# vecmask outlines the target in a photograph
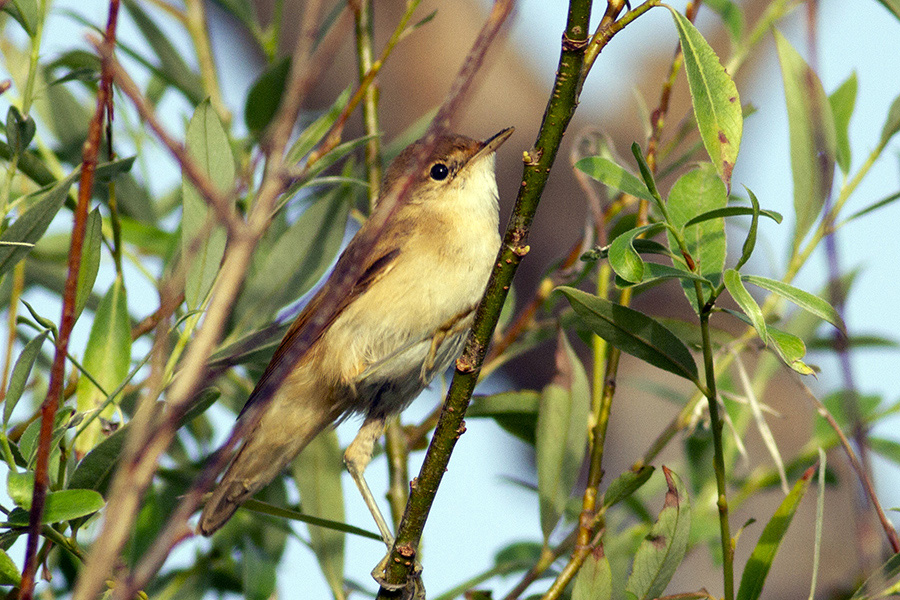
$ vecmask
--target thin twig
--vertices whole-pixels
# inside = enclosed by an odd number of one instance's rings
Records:
[[[53,427],[65,376],[65,364],[69,338],[77,317],[75,305],[82,250],[90,201],[93,194],[94,172],[98,161],[104,118],[107,112],[107,100],[111,94],[112,74],[110,62],[104,59],[101,63],[101,78],[97,96],[96,108],[88,130],[88,138],[84,144],[78,197],[68,259],[68,271],[65,284],[62,313],[47,395],[41,407],[41,423],[38,449],[35,466],[35,479],[30,514],[24,566],[19,596],[20,600],[32,600],[38,561],[37,551],[49,478],[48,468]],[[103,44],[111,52],[115,45],[117,20],[119,5],[118,0],[110,0],[107,24]]]

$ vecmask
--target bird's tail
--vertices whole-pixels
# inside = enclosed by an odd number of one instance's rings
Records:
[[[272,481],[315,436],[326,428],[336,419],[329,410],[319,410],[300,401],[296,398],[290,399],[279,394],[272,401],[256,427],[246,437],[235,457],[204,507],[198,525],[199,531],[205,536],[210,536],[227,522],[240,505]]]

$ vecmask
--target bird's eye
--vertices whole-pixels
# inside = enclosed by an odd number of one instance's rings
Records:
[[[436,163],[431,167],[430,171],[430,175],[433,180],[440,181],[446,179],[449,174],[449,169],[445,164],[441,163]]]

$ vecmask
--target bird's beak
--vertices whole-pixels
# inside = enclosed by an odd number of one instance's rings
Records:
[[[510,127],[500,131],[483,142],[482,141],[483,146],[468,162],[473,164],[482,158],[492,154],[511,136],[514,131],[514,127]]]

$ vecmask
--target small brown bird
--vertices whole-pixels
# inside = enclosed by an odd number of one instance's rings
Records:
[[[483,142],[459,135],[440,135],[421,171],[413,174],[410,191],[385,226],[372,252],[366,258],[359,278],[330,321],[277,390],[257,425],[245,436],[242,445],[201,513],[198,530],[207,537],[223,526],[241,504],[273,480],[318,433],[353,413],[365,415],[359,432],[344,454],[345,464],[361,492],[390,550],[394,539],[362,475],[389,416],[401,411],[460,354],[500,246],[498,193],[494,170],[494,152],[514,131],[509,127]],[[264,381],[289,349],[335,284],[333,275],[303,310],[285,336],[260,381]],[[422,139],[406,148],[390,165],[381,188],[382,197],[396,181],[418,165],[423,146]],[[340,258],[334,272],[346,272],[341,265],[366,230],[365,224]],[[246,404],[250,406],[258,395],[259,383]]]

